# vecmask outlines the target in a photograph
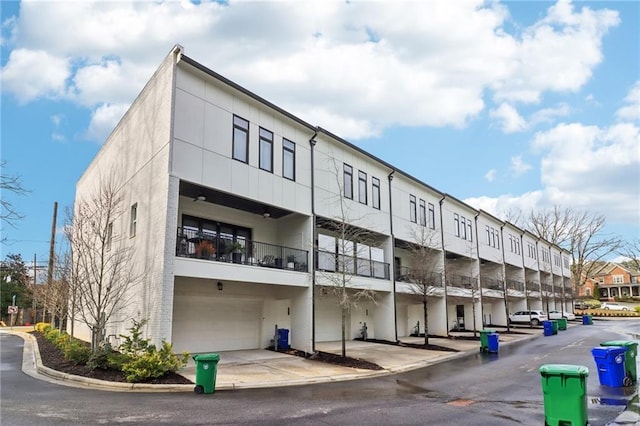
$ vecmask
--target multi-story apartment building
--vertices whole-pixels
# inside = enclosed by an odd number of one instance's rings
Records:
[[[289,329],[291,346],[312,352],[316,342],[340,340],[342,311],[339,298],[332,289],[343,286],[351,296],[365,288],[372,297],[361,300],[347,312],[347,338],[356,338],[366,323],[368,337],[395,341],[398,337],[424,331],[423,299],[427,301],[429,334],[446,335],[452,328],[481,329],[485,324],[506,325],[509,311],[525,309],[572,309],[567,252],[432,187],[329,132],[295,116],[189,58],[177,45],[162,63],[102,147],[77,184],[76,204],[107,178],[117,180],[127,212],[113,222],[113,231],[129,237],[123,242],[133,248],[135,262],[147,272],[144,284],[130,289],[128,306],[108,323],[106,335],[119,335],[127,327],[126,318],[147,319],[146,334],[154,341],[169,340],[177,351],[200,352],[268,347],[276,327]],[[416,269],[429,267],[421,286],[416,286]],[[416,248],[425,249],[418,266]],[[77,334],[89,334],[77,323]]]

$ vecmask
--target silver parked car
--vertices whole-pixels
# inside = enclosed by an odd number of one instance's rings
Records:
[[[548,317],[553,320],[553,319],[557,319],[564,318],[568,320],[575,320],[576,318],[574,314],[569,312],[563,311],[552,310],[551,312],[550,310]]]
[[[612,310],[629,311],[628,307],[615,302],[603,302],[601,305],[601,309],[608,310]]]
[[[540,310],[527,310],[525,311],[519,311],[509,315],[509,322],[513,324],[521,323],[522,324],[530,324],[535,326],[539,325],[548,318],[545,312]]]

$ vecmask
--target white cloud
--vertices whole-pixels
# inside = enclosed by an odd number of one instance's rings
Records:
[[[565,103],[560,103],[557,107],[544,108],[537,111],[531,116],[529,121],[529,125],[532,126],[543,123],[550,123],[556,120],[556,118],[561,117],[567,116],[569,114],[570,110],[569,106]]]
[[[490,111],[489,116],[500,121],[502,131],[505,133],[521,132],[527,129],[527,123],[514,107],[506,103],[502,103],[498,108]]]
[[[511,158],[511,162],[510,169],[515,176],[519,176],[525,173],[530,170],[531,170],[532,166],[528,164],[523,161],[521,156],[516,156]]]
[[[25,103],[40,96],[65,94],[73,101],[90,108],[105,104],[130,103],[174,43],[184,45],[188,55],[286,109],[345,138],[371,137],[391,126],[465,126],[484,109],[487,89],[495,98],[511,102],[539,100],[542,92],[576,90],[588,80],[594,67],[601,61],[601,38],[619,19],[615,12],[582,8],[577,12],[564,0],[549,9],[548,14],[526,30],[522,36],[507,34],[508,5],[474,0],[465,2],[434,1],[424,2],[237,2],[221,3],[105,1],[62,2],[23,1],[16,24],[15,47],[3,72],[12,71],[2,87]],[[46,50],[49,57],[33,60],[28,68],[19,57]],[[500,116],[509,130],[522,128],[522,118]]]
[[[495,180],[497,171],[494,169],[490,169],[484,176],[484,177],[488,182],[492,182]]]
[[[63,58],[54,56],[43,50],[34,50],[16,49],[11,52],[7,63],[2,69],[0,80],[2,84],[2,90],[13,93],[19,102],[23,104],[42,96],[57,98],[64,94],[65,88],[65,81],[69,74],[69,67],[68,60]]]
[[[616,117],[621,121],[625,121],[636,122],[640,120],[640,81],[637,81],[631,89],[629,93],[625,98],[624,101],[626,105],[619,109],[616,113]]]
[[[113,105],[109,104],[105,104],[98,107],[92,115],[90,124],[86,136],[88,139],[100,141],[100,142],[104,141],[127,110],[129,108],[129,104],[117,104]]]

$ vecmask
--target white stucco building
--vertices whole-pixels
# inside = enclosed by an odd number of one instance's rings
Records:
[[[454,327],[482,329],[484,324],[506,325],[508,311],[527,309],[571,309],[569,253],[420,181],[321,128],[300,119],[188,58],[178,45],[168,55],[121,120],[77,184],[76,200],[81,200],[108,176],[118,178],[126,212],[112,224],[135,249],[135,260],[148,271],[144,284],[131,290],[129,307],[108,324],[107,336],[126,332],[127,318],[148,319],[146,334],[157,342],[163,339],[172,342],[176,351],[204,352],[268,347],[276,327],[290,329],[290,346],[311,352],[316,342],[341,340],[341,312],[335,297],[328,289],[341,267],[350,271],[347,287],[375,290],[375,301],[363,302],[349,312],[348,336],[356,338],[365,322],[369,337],[394,341],[417,330],[424,332],[421,301],[413,293],[411,282],[411,246],[421,234],[432,255],[434,279],[428,296],[430,334],[445,335]],[[340,238],[334,225],[346,221],[350,230],[366,230],[367,239]]]

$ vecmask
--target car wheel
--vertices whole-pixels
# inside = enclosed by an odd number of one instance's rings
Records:
[[[605,307],[604,310],[609,310],[609,307]]]
[[[622,309],[623,311],[627,311],[630,310],[626,307],[623,307]]]
[[[531,320],[531,325],[533,326],[537,326],[541,323],[540,322],[539,320],[534,318],[534,319]]]

